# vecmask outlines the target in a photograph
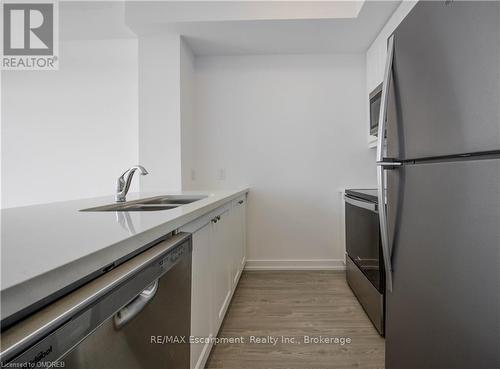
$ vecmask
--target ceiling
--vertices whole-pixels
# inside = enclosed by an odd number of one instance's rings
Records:
[[[390,1],[240,1],[229,2],[197,1],[90,2],[60,2],[60,35],[62,40],[127,38],[167,32],[181,34],[196,55],[286,54],[323,53],[353,53],[365,51],[400,3],[400,0]]]

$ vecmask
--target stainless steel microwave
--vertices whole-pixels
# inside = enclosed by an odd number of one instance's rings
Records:
[[[378,127],[380,108],[381,104],[382,90],[382,82],[370,93],[369,98],[370,120],[370,135],[377,136],[378,132]]]

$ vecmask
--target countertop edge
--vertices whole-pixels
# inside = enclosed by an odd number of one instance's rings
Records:
[[[101,270],[108,265],[132,255],[143,251],[167,234],[187,224],[249,192],[250,188],[246,187],[235,191],[229,195],[220,198],[203,206],[186,213],[150,229],[138,233],[123,240],[100,249],[92,253],[20,283],[9,287],[1,291],[2,305],[7,301],[24,301],[31,299],[32,303],[11,304],[17,306],[12,310],[9,305],[2,306],[2,321],[35,304],[82,280],[81,286],[89,281],[84,279]],[[48,285],[52,285],[51,290],[45,297],[37,296],[36,290],[46,289]],[[73,279],[70,283],[62,282],[62,279],[68,280]],[[89,271],[84,273],[83,269]],[[64,278],[59,276],[64,274]]]

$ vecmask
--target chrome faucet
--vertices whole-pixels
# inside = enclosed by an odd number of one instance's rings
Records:
[[[126,171],[118,178],[117,182],[116,197],[115,195],[116,202],[126,202],[126,196],[129,190],[130,185],[134,174],[136,170],[139,170],[141,175],[147,175],[148,173],[144,167],[140,165],[137,165],[132,167]]]

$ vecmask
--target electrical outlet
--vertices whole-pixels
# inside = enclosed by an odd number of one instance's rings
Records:
[[[225,168],[221,168],[220,170],[219,168],[218,175],[218,179],[222,181],[224,181],[226,178],[226,172]]]
[[[191,177],[191,181],[195,181],[196,179],[196,173],[194,168],[191,168],[191,172],[190,173]]]

